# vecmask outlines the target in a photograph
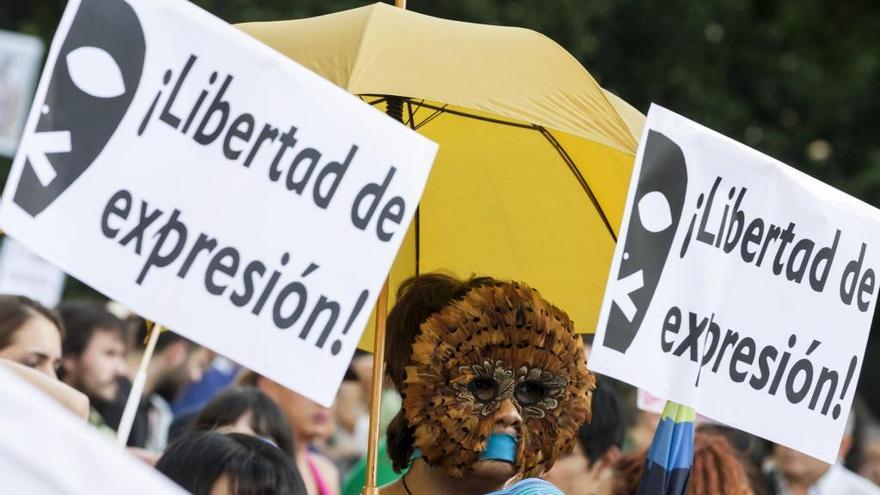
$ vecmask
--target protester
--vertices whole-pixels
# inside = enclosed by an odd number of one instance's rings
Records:
[[[838,463],[830,464],[781,445],[776,445],[773,450],[770,474],[773,480],[775,490],[778,495],[823,495],[834,494],[857,495],[880,495],[880,489],[869,481],[844,467],[842,462],[852,448],[855,423],[855,415],[852,411],[847,420],[838,453]]]
[[[57,315],[36,301],[24,296],[0,294],[0,365],[17,375],[52,398],[75,415],[84,419],[89,417],[90,405],[86,395],[58,380],[57,370],[60,365],[61,351],[61,342],[64,334],[63,325]]]
[[[313,450],[315,443],[330,438],[335,428],[335,417],[333,408],[326,408],[295,392],[271,380],[251,372],[242,379],[241,384],[255,386],[273,400],[283,412],[293,432],[296,449],[294,457],[301,472],[309,495],[338,495],[340,490],[340,474],[334,463],[329,459]]]
[[[629,448],[636,452],[650,447],[660,421],[661,415],[654,412],[642,410],[636,410],[632,415],[634,418],[634,424],[627,430],[627,441]]]
[[[507,488],[486,495],[566,495],[558,487],[544,480],[536,478],[528,478],[515,483]]]
[[[358,453],[359,457],[344,478],[341,491],[342,495],[360,495],[366,480],[366,459],[369,423],[369,405],[372,386],[373,354],[358,350],[352,360],[343,385],[337,397],[337,417],[340,423],[349,422],[349,427],[352,431],[349,437],[337,435],[334,439],[337,443],[350,442],[349,449]],[[376,466],[376,479],[379,486],[389,483],[399,478],[400,474],[394,471],[391,459],[388,455],[385,433],[389,424],[400,409],[401,399],[398,393],[386,384],[382,389],[379,428],[380,435]],[[342,412],[345,402],[349,403],[349,412]],[[335,457],[336,462],[340,465],[340,459]],[[335,452],[344,451],[343,447]],[[356,402],[350,398],[354,395]]]
[[[181,397],[172,404],[171,408],[174,418],[168,432],[168,441],[170,442],[185,432],[190,430],[196,419],[207,404],[220,393],[236,382],[242,371],[241,366],[220,355],[216,355],[211,362],[210,366],[202,375],[201,380],[189,384],[185,389]]]
[[[613,388],[606,384],[606,380],[598,379],[596,388],[593,392],[591,421],[583,425],[578,432],[578,440],[571,455],[561,459],[544,475],[544,479],[559,487],[565,493],[571,495],[585,495],[598,493],[601,487],[609,484],[613,475],[614,465],[620,458],[625,432],[625,427],[618,400]]]
[[[123,322],[112,314],[100,303],[93,301],[75,301],[63,303],[58,309],[65,328],[65,334],[62,347],[63,353],[61,375],[64,382],[84,393],[88,396],[93,405],[88,419],[94,426],[112,431],[95,407],[96,404],[105,404],[111,402],[116,398],[119,388],[119,379],[125,376],[127,371],[126,352],[126,329]]]
[[[372,388],[373,362],[373,354],[358,349],[352,359],[349,370],[346,376],[352,384],[355,384],[358,391],[359,405],[353,408],[357,414],[355,418],[348,417],[350,427],[357,442],[361,454],[366,454],[369,420],[369,405]],[[384,432],[401,406],[401,400],[399,394],[391,388],[383,385],[379,426],[379,431]],[[339,403],[337,410],[341,408],[341,403]],[[336,417],[344,417],[341,413]]]
[[[368,358],[358,356],[362,351],[358,348],[343,378],[335,399],[335,420],[337,427],[332,437],[328,440],[325,451],[335,462],[342,472],[346,472],[364,456],[367,450],[368,430],[368,426],[369,418],[369,394],[364,395],[359,378],[355,371],[355,364]]]
[[[753,493],[746,469],[743,461],[724,436],[711,434],[697,433],[694,440],[694,456],[688,488],[688,495],[752,495]]]
[[[777,483],[777,495],[829,495],[833,494],[854,495],[880,495],[880,489],[868,480],[850,471],[838,463],[832,465],[786,447],[776,444],[773,455],[775,463],[774,479]],[[840,451],[844,453],[844,446]]]
[[[128,308],[116,302],[110,301],[106,306],[109,311],[123,322],[125,329],[126,362],[127,375],[117,378],[117,392],[115,398],[109,402],[99,401],[93,404],[94,407],[104,419],[107,425],[117,431],[132,385],[131,379],[140,365],[144,344],[145,333],[144,320],[130,312]],[[139,409],[135,419],[133,428],[127,444],[131,447],[141,447],[145,445],[148,428],[145,405],[143,410]],[[154,455],[157,461],[158,456]]]
[[[396,472],[393,467],[393,462],[388,454],[387,440],[381,437],[377,451],[376,464],[376,480],[377,486],[383,486],[401,478],[402,473]],[[366,456],[356,463],[348,472],[345,476],[342,484],[341,495],[360,495],[366,482],[367,474]]]
[[[61,363],[63,327],[58,317],[38,302],[24,296],[0,295],[0,358],[16,362],[39,371],[52,378],[57,378],[57,371]]]
[[[597,493],[597,495],[634,495],[637,491],[645,465],[648,449],[640,449],[642,450],[632,451],[622,456],[614,466],[610,487],[604,485]]]
[[[293,438],[290,427],[282,412],[272,399],[256,388],[235,386],[216,395],[202,410],[192,425],[192,429],[205,431],[214,430],[224,433],[241,433],[256,436],[272,443],[293,459],[295,450]]]
[[[872,422],[866,426],[863,433],[862,452],[860,465],[858,467],[858,474],[871,481],[876,485],[880,485],[880,425]]]
[[[89,418],[90,408],[87,396],[58,380],[34,369],[6,359],[0,359],[0,367],[12,372],[53,399],[73,414],[85,420]]]
[[[152,452],[161,452],[167,444],[169,430],[174,417],[170,406],[182,393],[190,383],[200,380],[203,372],[210,364],[214,355],[207,350],[170,331],[165,330],[159,335],[153,356],[149,363],[142,401],[133,427],[128,445],[144,448]],[[145,343],[146,328],[141,326],[136,342]]]
[[[218,355],[213,358],[209,367],[203,374],[202,379],[187,386],[180,398],[172,404],[172,410],[176,417],[182,415],[201,410],[215,395],[234,383],[240,374],[241,366],[225,357]]]
[[[775,492],[772,481],[762,470],[769,454],[768,447],[768,442],[746,432],[724,425],[716,423],[703,423],[696,430],[702,434],[723,436],[737,453],[742,461],[748,477],[752,492],[756,495],[766,495]]]
[[[349,465],[353,464],[365,454],[367,450],[369,415],[369,406],[372,378],[372,355],[362,350],[357,349],[350,363],[336,397],[336,417],[337,429],[331,441],[329,453],[340,463]],[[399,399],[396,404],[392,400],[386,405],[387,396],[383,396],[382,406],[384,414],[389,406],[394,408],[389,417],[382,413],[382,419],[387,421],[380,421],[379,431],[383,431],[387,428],[387,424],[399,408]]]
[[[383,495],[418,495],[436,493],[481,494],[501,489],[518,479],[540,476],[559,458],[571,452],[579,426],[590,418],[590,396],[596,379],[586,369],[582,343],[567,315],[525,285],[486,278],[474,278],[463,281],[444,275],[432,274],[412,278],[401,285],[396,304],[389,315],[386,354],[387,374],[403,398],[403,407],[388,429],[389,454],[397,471],[410,470],[400,479],[380,489]]]
[[[169,446],[156,465],[156,469],[194,495],[305,495],[306,491],[300,474],[284,453],[270,443],[256,437],[244,434],[196,431],[186,434]]]

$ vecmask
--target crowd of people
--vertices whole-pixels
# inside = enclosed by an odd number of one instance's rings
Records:
[[[404,282],[388,319],[387,374],[380,425],[383,436],[379,453],[378,478],[382,495],[533,493],[583,495],[636,494],[659,415],[636,408],[635,389],[589,372],[586,366],[591,345],[590,337],[577,335],[568,316],[527,285],[486,278],[459,279],[430,273]],[[357,351],[333,407],[327,408],[170,331],[160,333],[126,450],[193,494],[272,494],[355,495],[364,487],[372,356]],[[119,305],[97,301],[66,301],[53,311],[24,296],[0,295],[0,365],[21,377],[91,425],[98,434],[114,437],[143,351],[148,325]],[[837,464],[832,465],[706,419],[697,425],[688,494],[773,495],[880,494],[880,423],[859,403],[848,421]]]

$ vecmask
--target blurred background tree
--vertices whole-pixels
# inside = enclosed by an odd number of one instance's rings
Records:
[[[880,204],[880,47],[880,4],[874,0],[827,1],[693,0],[467,0],[409,0],[409,10],[462,21],[519,26],[537,30],[562,45],[587,68],[600,84],[644,112],[653,101],[755,148],[874,205]],[[195,0],[195,3],[231,23],[287,19],[326,14],[371,3],[357,0]],[[49,42],[66,3],[60,0],[16,0],[0,3],[0,29],[36,34]],[[862,384],[880,381],[880,338],[875,327],[863,371]],[[862,387],[876,411],[880,412],[880,387]],[[70,281],[67,294],[80,295],[90,290],[81,283]],[[5,181],[10,161],[0,157],[0,176]],[[846,338],[845,329],[828,329],[830,338]]]

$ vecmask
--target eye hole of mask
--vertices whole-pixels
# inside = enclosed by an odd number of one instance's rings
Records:
[[[493,378],[478,376],[469,383],[468,388],[476,399],[482,402],[487,403],[496,399],[499,392],[499,385]]]
[[[547,395],[547,388],[543,383],[532,380],[526,380],[516,385],[514,392],[514,396],[519,403],[525,405],[534,405],[542,401]]]

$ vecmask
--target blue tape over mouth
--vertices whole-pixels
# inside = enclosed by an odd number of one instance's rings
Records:
[[[486,448],[480,455],[479,460],[497,460],[511,463],[515,463],[518,443],[517,439],[512,435],[500,433],[492,433],[489,437]],[[421,457],[421,453],[420,449],[416,448],[411,459],[416,459]]]
[[[480,455],[479,460],[495,460],[513,463],[516,461],[517,448],[518,443],[516,438],[508,434],[492,433],[489,438],[485,449]]]

